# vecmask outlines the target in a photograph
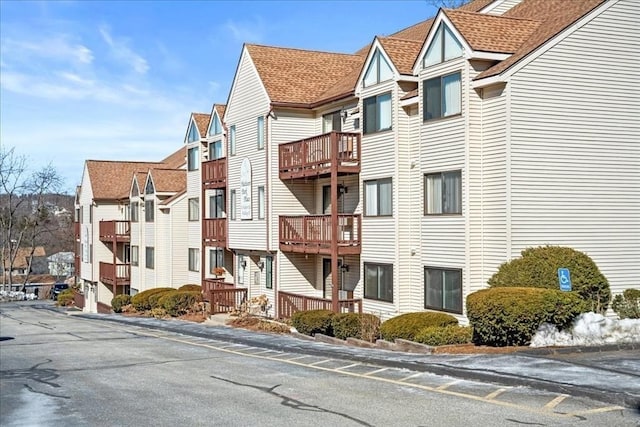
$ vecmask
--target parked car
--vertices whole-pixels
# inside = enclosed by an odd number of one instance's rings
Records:
[[[58,283],[54,284],[52,289],[51,292],[51,299],[56,300],[57,300],[59,294],[64,290],[68,289],[69,285],[65,283]]]

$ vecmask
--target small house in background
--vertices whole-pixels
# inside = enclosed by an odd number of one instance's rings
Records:
[[[32,247],[22,247],[17,249],[17,251],[12,267],[10,261],[10,256],[8,253],[4,258],[3,272],[7,275],[10,268],[12,268],[12,275],[26,275],[29,269],[29,260],[32,251]],[[37,260],[43,257],[46,257],[46,253],[44,247],[40,246],[36,246],[33,250],[33,258],[31,264],[31,272],[34,272],[34,265],[37,264]]]
[[[47,258],[48,264],[48,273],[53,276],[58,277],[62,277],[66,278],[74,274],[75,270],[74,263],[74,252],[59,252],[52,255]]]

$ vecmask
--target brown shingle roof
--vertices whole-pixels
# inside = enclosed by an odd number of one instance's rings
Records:
[[[145,185],[146,181],[147,173],[149,172],[135,172],[133,177],[138,187],[139,194],[144,194]]]
[[[391,37],[378,37],[378,39],[385,51],[389,56],[395,66],[401,74],[411,75],[415,60],[421,49],[423,43],[418,41],[402,39]]]
[[[171,196],[164,200],[159,204],[162,206],[167,206],[173,202],[174,201],[178,199],[185,194],[186,194],[186,189],[185,189]]]
[[[522,0],[524,1],[504,14],[505,17],[520,18],[540,21],[541,23],[528,39],[507,59],[488,69],[476,76],[475,80],[500,74],[528,55],[586,14],[604,2],[606,0],[583,0],[577,1],[555,0]]]
[[[305,104],[309,105],[327,98],[326,94],[336,85],[340,84],[346,86],[345,80],[354,70],[362,65],[362,58],[357,55],[334,53],[296,49],[264,46],[251,44],[247,44],[246,48],[258,72],[270,99],[273,103],[294,104]]]
[[[20,247],[16,249],[16,253],[13,266],[14,269],[24,269],[28,267],[28,260],[31,253],[32,247]],[[37,246],[32,250],[34,250],[33,257],[42,257],[47,255],[43,246]],[[8,249],[5,249],[5,257],[4,255],[5,268],[8,269],[10,265],[10,254]]]
[[[195,122],[201,137],[203,137],[207,135],[208,128],[210,119],[210,114],[202,113],[192,113],[192,116]]]
[[[186,178],[187,172],[183,169],[175,169],[153,168],[149,171],[152,178],[156,193],[168,193],[179,192],[186,189]]]
[[[86,166],[88,171],[93,193],[93,198],[97,200],[116,200],[128,198],[133,174],[138,171],[156,167],[162,167],[164,163],[156,162],[132,162],[114,161],[86,160]]]
[[[186,164],[186,149],[183,145],[180,148],[170,155],[162,160],[161,161],[167,168],[174,169],[180,168]]]
[[[214,107],[214,108],[217,113],[222,123],[222,119],[226,110],[226,105],[224,104],[215,104]]]

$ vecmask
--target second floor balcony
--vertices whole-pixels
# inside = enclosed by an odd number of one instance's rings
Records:
[[[280,251],[291,252],[332,255],[332,236],[331,215],[307,215],[303,216],[279,216],[279,233]],[[338,255],[361,254],[361,215],[351,214],[338,214],[338,234],[337,238],[338,248]]]
[[[120,263],[112,264],[114,263],[99,262],[99,271],[100,281],[108,285],[130,285],[130,264],[126,263]]]
[[[202,237],[204,246],[222,247],[226,247],[227,235],[227,218],[215,218],[211,219],[202,219]]]
[[[99,237],[101,241],[106,242],[130,242],[130,221],[126,220],[112,220],[110,221],[100,221],[99,226]]]
[[[201,164],[202,174],[202,184],[204,189],[218,189],[226,187],[227,175],[227,158],[220,158],[218,159],[206,161]]]
[[[338,174],[355,174],[360,173],[361,138],[359,133],[350,133],[333,131],[328,133],[297,141],[279,145],[279,173],[280,179],[291,179],[327,176],[332,172],[332,168],[336,168]]]

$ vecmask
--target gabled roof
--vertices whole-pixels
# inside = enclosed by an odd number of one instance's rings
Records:
[[[215,104],[214,107],[215,113],[216,111],[219,118],[222,123],[222,119],[226,110],[226,105],[224,104]]]
[[[184,190],[179,192],[166,199],[159,203],[160,206],[167,206],[179,199],[186,194],[186,189]]]
[[[244,45],[254,64],[262,82],[272,103],[277,104],[290,104],[296,106],[311,106],[315,103],[326,100],[334,94],[339,95],[338,92],[352,90],[350,78],[357,68],[358,75],[364,59],[358,55],[334,53],[248,44]],[[355,85],[356,76],[352,84]]]
[[[16,249],[16,253],[14,261],[13,268],[23,269],[28,267],[28,260],[31,253],[32,247],[20,247]],[[43,257],[47,255],[43,246],[35,246],[33,256],[35,257]],[[10,265],[10,257],[9,250],[5,248],[4,264],[5,262],[5,269],[8,269]]]
[[[179,192],[186,189],[186,182],[187,174],[186,170],[180,169],[153,168],[148,171],[152,178],[156,193],[170,193]]]
[[[422,42],[413,40],[404,39],[393,37],[377,37],[378,40],[398,71],[402,74],[408,75],[412,74],[413,65],[416,57],[419,53],[422,46]]]
[[[87,160],[86,163],[93,192],[93,196],[94,200],[117,200],[124,199],[129,197],[132,175],[136,172],[155,167],[162,167],[164,164],[160,162],[131,162],[115,161]]]
[[[195,112],[191,114],[195,122],[199,132],[200,136],[203,137],[207,134],[210,118],[210,114],[202,113],[195,113]]]
[[[511,56],[476,76],[474,80],[497,75],[506,70],[537,49],[565,29],[601,4],[607,0],[586,0],[576,1],[554,0],[523,0],[520,4],[505,13],[503,17],[525,19],[539,21],[540,25],[536,29],[517,49]]]
[[[443,10],[444,13],[474,51],[502,53],[514,53],[536,30],[540,26],[540,22],[533,20],[492,15],[456,10]]]
[[[180,148],[170,155],[162,160],[161,159],[161,163],[166,164],[167,168],[176,169],[181,167],[186,164],[186,149],[183,145]]]

